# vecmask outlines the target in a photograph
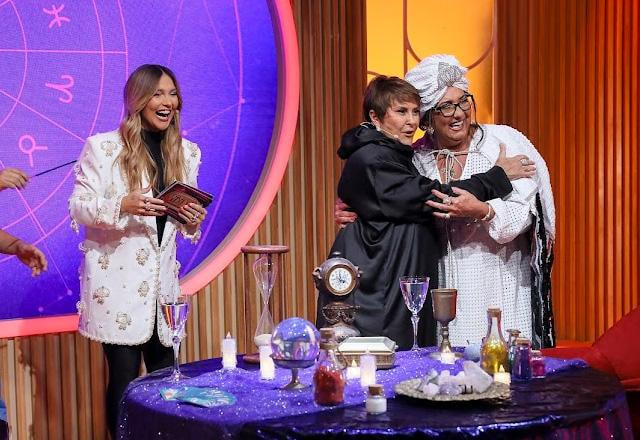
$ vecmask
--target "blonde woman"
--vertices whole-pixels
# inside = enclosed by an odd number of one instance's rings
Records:
[[[74,230],[79,223],[85,227],[85,238],[80,247],[85,256],[80,268],[79,332],[89,338],[102,343],[109,367],[109,383],[107,391],[107,415],[109,428],[113,437],[116,428],[119,401],[128,383],[138,376],[142,356],[148,372],[173,364],[169,331],[159,312],[158,297],[179,294],[178,272],[179,264],[176,259],[176,235],[178,231],[194,242],[200,237],[199,228],[206,214],[205,209],[196,203],[185,207],[181,213],[184,225],[166,216],[164,202],[154,197],[175,179],[195,186],[200,160],[200,151],[196,144],[181,138],[179,113],[183,104],[175,75],[168,68],[158,65],[143,65],[134,71],[127,81],[124,91],[126,115],[118,130],[91,136],[84,147],[76,167],[76,179],[69,205]]]

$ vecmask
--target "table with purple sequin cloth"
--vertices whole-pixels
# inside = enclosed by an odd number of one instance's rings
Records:
[[[278,368],[273,381],[260,380],[259,368],[240,363],[237,370],[222,372],[219,358],[182,365],[182,371],[190,377],[183,384],[187,386],[213,387],[232,393],[238,400],[234,405],[206,408],[176,401],[164,401],[159,390],[170,385],[166,380],[169,370],[160,371],[135,380],[128,387],[122,400],[118,439],[250,439],[347,438],[370,439],[383,437],[404,438],[555,438],[632,438],[627,405],[622,387],[617,379],[586,367],[584,361],[546,358],[547,377],[523,383],[513,383],[511,400],[501,405],[426,402],[402,397],[394,398],[393,385],[400,381],[425,375],[432,368],[438,370],[448,369],[454,374],[462,369],[461,360],[452,365],[443,365],[427,356],[434,348],[427,348],[417,358],[406,352],[398,352],[394,369],[377,371],[377,382],[383,384],[389,401],[387,413],[375,416],[367,415],[364,409],[365,394],[357,380],[348,381],[345,391],[345,403],[337,407],[322,407],[314,404],[312,388],[300,391],[284,391],[279,389],[290,380],[290,371]],[[302,383],[311,384],[313,371],[312,367],[300,372]]]

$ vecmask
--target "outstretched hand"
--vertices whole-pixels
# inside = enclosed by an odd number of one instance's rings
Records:
[[[20,261],[32,270],[32,276],[37,276],[47,270],[48,263],[45,256],[38,248],[31,244],[29,244],[20,240],[16,245],[15,250],[15,254]]]
[[[506,157],[506,147],[504,143],[500,143],[499,146],[500,150],[498,158],[495,165],[500,166],[504,171],[510,180],[518,180],[516,179],[531,177],[535,175],[536,169],[534,161],[530,160],[526,155],[521,154],[511,157]]]
[[[5,168],[0,171],[0,191],[7,188],[20,189],[24,189],[28,181],[28,176],[22,171],[18,169],[14,168]]]

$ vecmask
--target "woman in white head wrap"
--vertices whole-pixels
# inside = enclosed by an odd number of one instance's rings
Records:
[[[502,125],[480,125],[474,120],[475,106],[465,74],[468,70],[452,55],[434,55],[424,59],[406,74],[405,79],[418,89],[421,100],[421,128],[425,130],[425,137],[417,142],[414,163],[422,175],[446,182],[463,179],[491,168],[498,156],[500,143],[507,145],[507,155],[525,154],[535,163],[537,171],[535,177],[513,181],[514,190],[507,198],[476,203],[485,204],[486,216],[481,222],[470,222],[467,214],[458,208],[456,198],[442,195],[442,204],[432,204],[446,213],[438,214],[443,220],[440,224],[447,251],[440,263],[440,285],[458,289],[457,318],[449,327],[453,344],[479,343],[486,332],[486,312],[489,307],[501,307],[503,329],[517,328],[538,347],[555,345],[550,293],[550,275],[552,259],[552,247],[555,236],[555,211],[548,170],[544,160],[528,139],[515,129]],[[463,198],[473,197],[463,191],[455,191]]]
[[[550,295],[550,275],[552,260],[552,247],[555,236],[555,211],[548,170],[543,159],[527,138],[515,129],[501,125],[481,125],[474,121],[475,101],[469,91],[469,83],[465,76],[467,69],[452,55],[435,55],[428,57],[407,73],[405,79],[420,92],[421,127],[426,135],[414,144],[415,152],[413,162],[421,175],[447,183],[489,170],[495,163],[502,145],[506,145],[508,156],[523,154],[529,158],[527,165],[538,167],[534,178],[521,179],[513,182],[514,191],[506,198],[480,202],[465,190],[453,189],[459,197],[450,197],[437,192],[443,203],[428,203],[444,212],[434,214],[442,219],[439,225],[446,251],[440,261],[439,286],[458,288],[457,318],[449,325],[451,343],[455,345],[479,344],[487,329],[486,310],[491,307],[502,308],[502,329],[517,328],[538,347],[556,345]],[[339,201],[336,205],[336,220],[340,223],[352,221],[353,214],[342,211],[344,207]],[[479,222],[476,218],[478,211],[486,214]]]

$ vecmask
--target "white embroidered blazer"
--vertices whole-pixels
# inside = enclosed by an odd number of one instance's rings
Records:
[[[79,269],[80,281],[80,300],[77,305],[79,316],[79,332],[90,339],[113,344],[134,345],[143,343],[150,339],[156,321],[161,342],[168,347],[171,343],[170,333],[162,317],[158,300],[161,295],[171,298],[179,294],[178,274],[180,265],[176,259],[176,234],[178,229],[194,242],[200,237],[199,229],[193,236],[189,235],[181,224],[170,217],[167,220],[161,244],[158,245],[156,218],[152,216],[140,216],[122,213],[120,209],[121,200],[130,190],[116,160],[123,148],[119,133],[113,131],[89,137],[75,166],[76,178],[69,204],[72,226],[78,232],[78,223],[85,226],[85,239],[79,246],[84,258]],[[187,184],[196,186],[201,154],[196,144],[183,139],[182,146],[185,159]],[[141,184],[143,188],[150,186],[146,176]],[[151,191],[145,195],[152,196]]]

